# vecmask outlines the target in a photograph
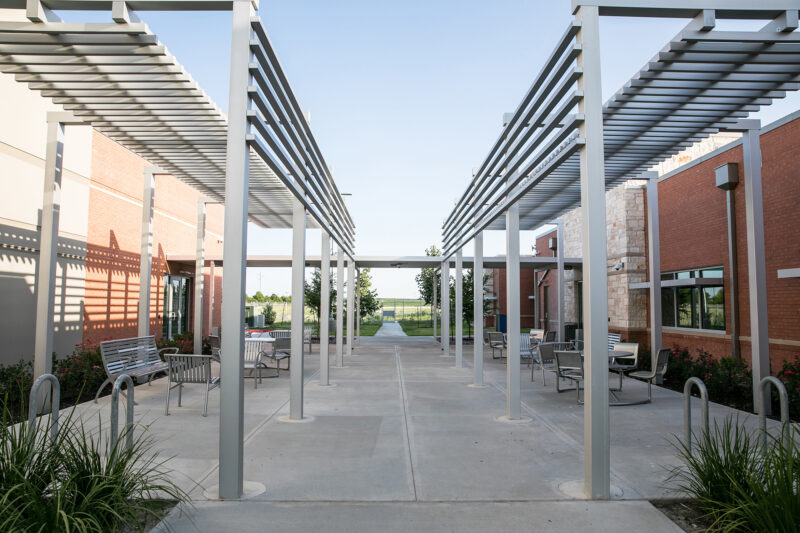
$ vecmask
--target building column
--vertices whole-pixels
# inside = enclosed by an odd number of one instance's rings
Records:
[[[565,307],[564,301],[565,297],[565,280],[564,257],[564,225],[563,220],[557,220],[556,252],[557,256],[557,309],[558,331],[558,338],[559,342],[565,342],[565,337],[564,319]]]
[[[63,153],[65,134],[64,113],[47,113],[47,131],[45,165],[38,266],[36,280],[36,311],[34,357],[34,379],[52,372],[53,337],[58,238],[60,215],[61,193],[61,184],[63,168]],[[44,398],[44,394],[40,399],[40,406],[46,411]],[[67,290],[65,285],[61,291]]]
[[[769,350],[768,319],[764,231],[762,180],[762,157],[760,145],[760,120],[739,120],[739,130],[743,132],[743,174],[745,189],[745,210],[746,222],[750,318],[751,358],[754,400],[758,398],[758,387],[761,380],[771,374]],[[765,397],[765,405],[759,405],[754,401],[755,410],[759,414],[763,408],[768,415],[771,409]]]
[[[305,207],[296,197],[293,201],[293,211],[292,224],[293,232],[292,255],[292,292],[291,330],[290,387],[290,420],[303,420],[303,381],[304,359],[304,303],[306,216]]]
[[[209,334],[214,334],[214,320],[215,298],[215,281],[216,277],[215,268],[215,261],[210,261],[209,280],[209,295],[207,304],[208,308],[208,322],[209,326],[208,328]]]
[[[438,299],[437,284],[438,278],[435,267],[432,269],[433,275],[433,279],[432,286],[433,291],[432,304],[432,317],[433,333],[434,343],[436,340],[437,335],[438,309],[438,305],[437,303]]]
[[[580,150],[580,171],[583,245],[584,359],[585,390],[584,421],[584,492],[588,499],[608,499],[610,495],[610,447],[607,339],[608,327],[607,242],[604,160],[604,151],[599,23],[599,11],[597,6],[578,6],[575,17],[581,28],[576,37],[577,44],[582,45],[577,65],[584,70],[577,87],[585,94],[579,105],[579,111],[586,118],[579,128],[579,134],[586,141]]]
[[[534,302],[534,319],[535,329],[541,329],[540,322],[540,310],[539,287],[538,270],[533,268],[533,280]]]
[[[455,309],[454,313],[455,327],[455,355],[456,359],[455,364],[456,368],[463,368],[463,253],[460,248],[456,253],[455,260],[455,267],[456,271],[455,282]]]
[[[506,416],[508,420],[521,420],[520,371],[520,251],[519,220],[519,205],[515,202],[506,210],[506,271],[507,359]]]
[[[450,333],[449,324],[450,320],[449,295],[449,258],[446,258],[442,264],[441,288],[442,290],[441,333],[441,338],[443,353],[444,356],[450,356]]]
[[[357,279],[355,312],[356,326],[356,344],[360,344],[361,315],[361,305],[360,307],[361,299],[361,273],[359,269],[356,273]]]
[[[202,198],[197,201],[197,222],[195,278],[194,287],[194,311],[193,315],[194,325],[194,330],[193,334],[194,340],[193,352],[196,354],[202,354],[203,324],[203,301],[204,279],[204,250],[205,230],[206,208],[206,200]]]
[[[250,80],[248,65],[251,59],[249,44],[251,33],[250,18],[254,13],[250,1],[236,0],[233,5],[228,117],[228,129],[226,162],[222,313],[221,334],[221,374],[225,377],[220,387],[219,468],[219,498],[224,499],[239,499],[243,492],[243,436],[244,400],[243,387],[244,323],[247,241],[248,192],[249,186],[249,149],[245,141],[249,131],[247,117],[248,103],[247,90]]]
[[[340,369],[343,365],[343,327],[344,307],[343,303],[344,291],[344,251],[340,245],[337,255],[337,272],[336,319],[336,364]]]
[[[355,264],[353,259],[351,256],[348,260],[348,288],[347,309],[346,356],[352,356],[354,337],[354,323],[355,301]]]
[[[483,386],[483,323],[484,309],[483,264],[483,232],[479,232],[475,237],[474,242],[474,253],[473,276],[474,285],[473,289],[474,303],[474,333],[474,377],[473,386]]]
[[[154,192],[155,188],[154,177],[157,169],[153,167],[144,167],[143,209],[142,214],[141,238],[140,274],[138,313],[138,336],[149,336],[150,316],[151,274],[153,237]]]
[[[322,234],[321,257],[321,278],[320,315],[320,385],[326,386],[329,385],[329,331],[330,309],[330,236],[328,232],[323,229]]]
[[[662,338],[662,315],[660,253],[660,236],[658,194],[658,174],[654,172],[647,172],[647,183],[647,202],[648,248],[649,256],[648,261],[650,285],[651,355],[653,363],[663,343]]]

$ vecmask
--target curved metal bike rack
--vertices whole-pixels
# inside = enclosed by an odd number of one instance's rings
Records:
[[[50,419],[50,427],[51,441],[55,443],[58,433],[58,423],[60,404],[60,384],[57,378],[51,374],[43,374],[37,378],[32,387],[30,394],[29,405],[28,428],[30,434],[32,435],[36,425],[37,414],[39,413],[39,390],[43,383],[50,382],[52,389],[52,395]]]
[[[773,376],[766,376],[759,383],[758,389],[759,425],[760,430],[759,439],[759,444],[763,450],[766,446],[766,437],[767,433],[766,424],[766,415],[764,407],[765,403],[765,390],[767,385],[771,384],[775,387],[779,394],[780,402],[781,418],[782,428],[781,428],[784,446],[788,449],[790,442],[789,409],[788,395],[784,385],[780,380]]]
[[[128,395],[126,401],[126,423],[124,427],[128,428],[126,438],[126,445],[127,449],[131,449],[133,445],[134,400],[134,386],[132,378],[126,374],[122,374],[116,380],[112,389],[111,402],[111,448],[115,449],[118,439],[119,399],[122,385],[127,384]]]
[[[691,452],[692,443],[691,416],[691,392],[693,385],[696,386],[700,394],[701,402],[701,434],[707,434],[709,429],[709,418],[708,395],[707,390],[702,380],[696,377],[691,377],[686,381],[683,392],[684,398],[684,431],[687,450]]]

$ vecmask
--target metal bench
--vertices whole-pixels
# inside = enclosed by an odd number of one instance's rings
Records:
[[[100,342],[101,355],[107,378],[99,388],[96,393],[94,401],[97,403],[98,398],[105,386],[113,383],[119,375],[126,374],[138,381],[146,377],[149,385],[154,374],[167,371],[168,365],[161,358],[161,354],[165,352],[177,353],[179,348],[173,347],[159,349],[157,348],[154,336],[139,337],[106,341]]]

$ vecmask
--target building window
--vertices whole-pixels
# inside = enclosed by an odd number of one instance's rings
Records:
[[[664,273],[661,277],[662,281],[676,281],[687,280],[685,287],[680,283],[676,286],[662,288],[662,325],[666,327],[674,327],[725,331],[725,316],[723,282],[722,283],[723,271],[722,267]],[[690,280],[699,278],[716,280],[710,284],[706,282],[701,285],[693,285]]]

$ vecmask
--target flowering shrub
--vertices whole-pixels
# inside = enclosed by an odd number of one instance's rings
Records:
[[[193,334],[189,333],[174,336],[173,339],[167,339],[161,338],[157,340],[157,345],[159,349],[169,347],[177,347],[179,352],[183,354],[194,354],[194,341]],[[208,337],[204,337],[202,344],[202,353],[206,355],[211,355],[211,348]]]
[[[13,365],[5,366],[0,365],[0,402],[5,404],[12,420],[20,420],[27,411],[26,407],[29,392],[33,382],[32,375],[32,363],[20,361],[19,363]]]
[[[53,374],[58,378],[61,385],[61,402],[70,404],[82,399],[93,397],[96,391],[106,378],[106,374],[103,365],[99,344],[88,340],[84,343],[76,344],[72,355],[63,359],[53,359]],[[105,393],[111,392],[109,388]]]
[[[782,369],[778,373],[777,377],[783,382],[787,390],[789,401],[790,417],[795,420],[800,419],[800,356],[795,356],[794,360],[784,361]],[[773,412],[779,412],[774,410]]]

